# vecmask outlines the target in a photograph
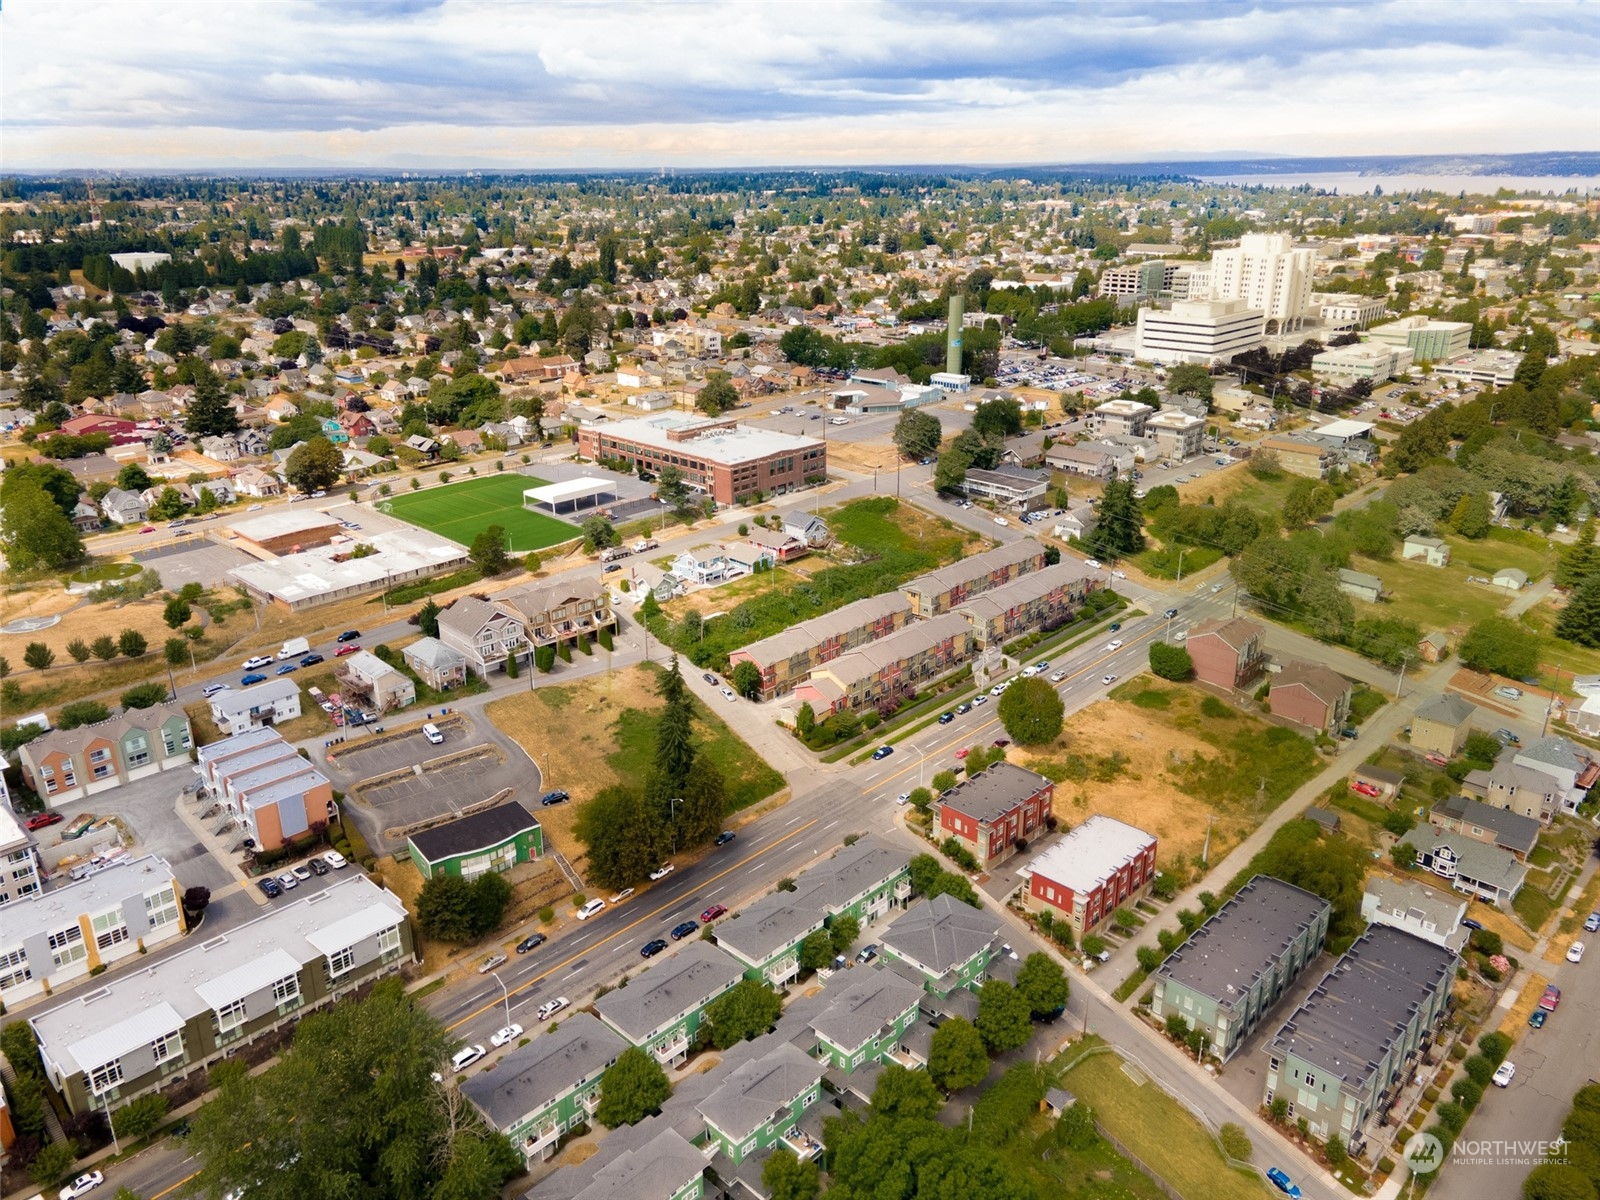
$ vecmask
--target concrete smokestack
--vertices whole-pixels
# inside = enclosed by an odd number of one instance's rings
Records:
[[[948,315],[947,348],[946,372],[953,375],[962,374],[963,296],[958,292],[950,297]]]

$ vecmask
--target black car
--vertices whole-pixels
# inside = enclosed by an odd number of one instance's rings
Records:
[[[570,799],[568,791],[557,789],[546,793],[541,799],[542,806],[549,806],[564,803]]]
[[[703,673],[703,680],[707,683],[714,686],[718,685],[719,681],[716,675],[709,673]]]
[[[697,931],[699,927],[698,922],[691,920],[687,920],[672,928],[671,937],[675,940],[680,940],[691,935]]]
[[[660,953],[667,948],[669,943],[664,939],[657,938],[646,943],[640,950],[641,957],[648,958]]]
[[[316,876],[323,876],[329,874],[331,869],[327,863],[320,857],[314,857],[307,862],[308,869]]]
[[[325,662],[324,656],[319,653],[312,653],[302,657],[299,661],[300,667],[308,667]]]
[[[939,716],[938,723],[942,725],[953,722],[956,714],[952,711],[946,711]]]
[[[732,831],[722,831],[715,839],[715,845],[720,846],[730,843],[736,838],[736,834]]]
[[[1168,608],[1164,613],[1164,618],[1171,619],[1177,616],[1178,610],[1175,608]]]
[[[543,933],[534,933],[525,938],[516,945],[515,949],[518,954],[526,953],[545,943],[547,939]]]
[[[283,894],[283,888],[274,878],[262,878],[258,883],[260,890],[270,899],[277,898]]]
[[[354,641],[358,639],[362,636],[360,630],[347,630],[338,635],[336,641],[339,643],[346,643]]]

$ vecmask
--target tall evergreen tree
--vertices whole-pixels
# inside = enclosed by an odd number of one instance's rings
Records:
[[[230,403],[219,379],[208,366],[197,371],[194,383],[195,393],[188,406],[185,417],[185,431],[198,437],[236,433],[240,427],[238,415]]]
[[[655,767],[664,784],[676,795],[680,795],[694,763],[695,753],[691,735],[692,700],[681,674],[679,661],[675,656],[670,668],[661,678],[658,691],[664,702],[664,708],[657,722],[657,740],[655,756]]]
[[[1592,519],[1585,522],[1576,541],[1562,552],[1555,569],[1554,580],[1556,586],[1569,589],[1577,586],[1589,576],[1600,570],[1600,552],[1595,545],[1595,523]]]
[[[1133,479],[1119,479],[1114,476],[1105,487],[1100,509],[1099,523],[1089,538],[1089,547],[1098,555],[1115,558],[1127,557],[1141,552],[1145,547],[1142,506],[1135,492]]]
[[[1588,576],[1576,588],[1562,611],[1555,627],[1555,632],[1558,637],[1589,647],[1600,646],[1600,572]]]

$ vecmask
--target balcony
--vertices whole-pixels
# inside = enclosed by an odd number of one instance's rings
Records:
[[[917,1070],[923,1068],[927,1065],[907,1051],[902,1048],[897,1047],[884,1053],[883,1057],[885,1061],[892,1062],[899,1065],[908,1070]]]
[[[689,1048],[689,1041],[685,1034],[681,1033],[670,1041],[658,1044],[652,1048],[652,1054],[660,1064],[665,1065],[674,1062],[687,1055]],[[597,1095],[594,1102],[598,1104]]]
[[[556,1124],[552,1123],[531,1134],[521,1143],[520,1150],[526,1160],[541,1157],[559,1141],[560,1131]]]
[[[579,1104],[591,1118],[599,1108],[601,1101],[600,1091],[597,1089],[579,1098]]]
[[[799,968],[798,954],[790,954],[768,966],[764,972],[767,979],[776,987],[783,987],[798,974]]]
[[[820,1142],[795,1128],[791,1129],[779,1139],[780,1143],[788,1148],[802,1161],[819,1157],[823,1148]]]
[[[912,889],[909,879],[904,879],[895,884],[893,891],[893,896],[896,902],[903,903],[910,897]]]

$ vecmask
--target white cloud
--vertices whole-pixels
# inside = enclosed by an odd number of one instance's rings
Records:
[[[1125,5],[1109,12],[1073,6],[902,6],[890,4],[516,4],[455,0],[419,7],[275,2],[63,4],[11,0],[0,45],[0,157],[11,168],[232,166],[296,161],[370,166],[479,163],[515,168],[748,164],[1122,161],[1217,152],[1398,153],[1600,149],[1600,110],[1592,65],[1600,59],[1600,16],[1584,5],[1300,5]]]

